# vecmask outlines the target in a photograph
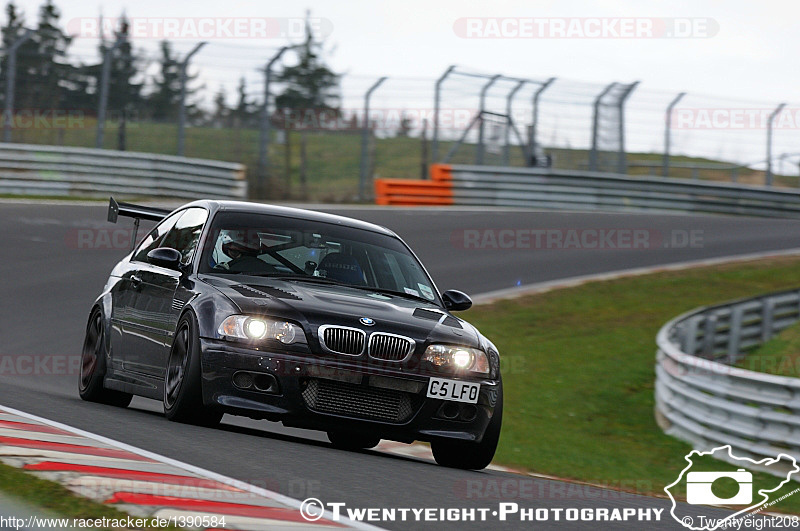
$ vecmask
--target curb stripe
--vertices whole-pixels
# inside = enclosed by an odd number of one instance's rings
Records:
[[[151,459],[122,450],[110,448],[102,448],[72,444],[41,441],[26,439],[0,436],[0,445],[5,446],[50,450],[94,456],[119,458],[131,460],[152,461]]]
[[[173,485],[241,492],[243,491],[216,481],[189,476],[122,469],[46,461],[34,464],[26,464],[23,468],[27,470],[41,472],[45,471],[52,472],[72,472],[86,475],[122,479],[158,482]]]
[[[241,490],[248,493],[263,497],[288,507],[285,511],[295,514],[299,518],[303,518],[299,510],[302,505],[301,501],[279,493],[196,466],[130,445],[122,442],[16,409],[0,405],[0,411],[31,421],[36,422],[67,431],[72,434],[117,448],[123,459],[171,466],[181,471],[210,479]],[[378,530],[382,529],[369,523],[353,520],[341,515],[339,522],[333,521],[333,512],[325,511],[321,519],[316,522],[309,522],[304,519],[295,521],[296,523],[319,528],[325,526],[348,527],[365,530]],[[84,450],[95,450],[95,448],[78,446]],[[0,439],[0,450],[3,449],[4,441]],[[74,454],[68,454],[76,458],[85,457]]]
[[[27,431],[52,434],[68,436],[75,436],[72,433],[52,427],[43,425],[4,420],[0,419],[0,428],[4,428],[23,431]]]
[[[308,524],[314,524],[304,518],[297,509],[289,508],[280,508],[249,505],[194,499],[125,492],[118,492],[103,503],[110,504],[129,504],[175,508],[180,509],[195,509],[205,512],[235,516],[253,517]],[[319,520],[321,525],[333,525],[337,523]]]

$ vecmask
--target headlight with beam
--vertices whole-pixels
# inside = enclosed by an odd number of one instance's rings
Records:
[[[292,344],[302,337],[302,331],[299,326],[289,322],[276,320],[264,317],[257,317],[242,315],[233,315],[223,320],[218,329],[218,333],[224,337],[254,341],[268,339],[276,340],[287,345]]]
[[[471,372],[483,375],[489,375],[490,369],[488,358],[482,350],[466,347],[454,345],[433,344],[428,346],[423,356],[423,361],[427,361],[439,368],[448,369],[458,372]]]

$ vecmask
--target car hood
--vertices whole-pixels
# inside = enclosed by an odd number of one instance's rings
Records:
[[[372,291],[337,285],[246,276],[242,275],[233,278],[207,275],[200,277],[202,281],[213,286],[235,303],[243,314],[265,315],[297,322],[316,340],[319,325],[337,325],[362,329],[368,333],[378,331],[402,335],[415,339],[419,343],[446,342],[475,347],[481,347],[480,334],[472,325],[451,315],[435,304],[404,297],[377,293]],[[362,317],[375,321],[371,327],[361,322]]]

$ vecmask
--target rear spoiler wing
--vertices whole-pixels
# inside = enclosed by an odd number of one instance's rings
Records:
[[[171,210],[162,209],[142,206],[122,202],[118,202],[112,197],[110,197],[108,213],[108,221],[112,223],[116,223],[119,216],[131,217],[138,219],[144,219],[154,221],[160,221],[172,212]]]
[[[129,217],[134,218],[134,229],[131,238],[131,250],[133,250],[136,242],[138,229],[141,218],[142,219],[158,222],[162,220],[172,212],[171,210],[136,205],[122,202],[118,202],[112,197],[110,197],[107,219],[112,223],[116,223],[119,216]]]

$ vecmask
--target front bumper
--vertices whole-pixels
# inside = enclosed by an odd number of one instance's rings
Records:
[[[203,399],[205,404],[232,414],[283,422],[287,426],[327,431],[342,430],[375,435],[381,438],[405,442],[450,439],[479,442],[493,414],[500,383],[493,380],[471,380],[481,385],[478,401],[474,406],[425,397],[429,377],[402,366],[340,356],[314,356],[252,350],[224,341],[201,338]],[[263,380],[276,382],[267,392],[242,388],[234,384],[234,374],[242,372],[266,376]],[[315,399],[317,390],[326,390],[329,394],[324,403]],[[397,415],[392,418],[391,406],[400,403]]]

